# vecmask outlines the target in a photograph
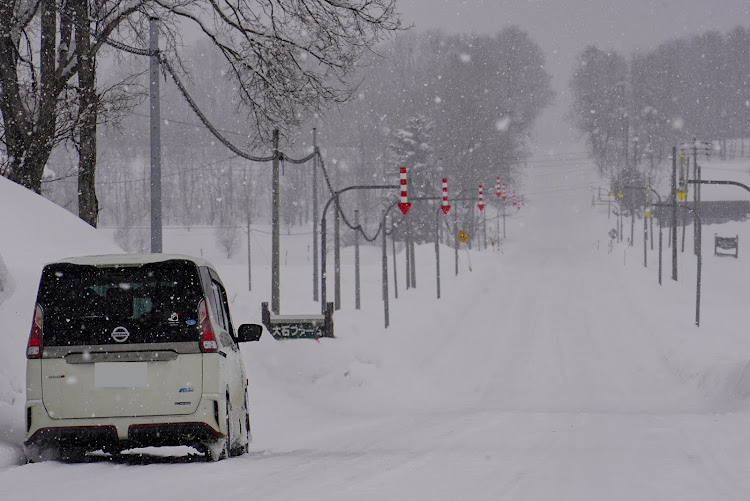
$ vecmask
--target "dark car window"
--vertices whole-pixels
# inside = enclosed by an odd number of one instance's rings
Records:
[[[231,317],[229,311],[229,304],[227,298],[226,290],[224,288],[220,283],[216,283],[217,287],[217,292],[219,296],[219,300],[223,310],[227,327],[226,328],[227,332],[233,335],[233,326],[231,321]]]
[[[197,311],[198,303],[203,296],[197,266],[190,261],[171,260],[137,266],[123,266],[101,267],[66,264],[48,265],[43,271],[38,300],[43,309],[43,345],[48,346],[180,342],[198,340]],[[115,339],[112,335],[113,329],[123,327],[129,333],[124,341],[121,334]]]

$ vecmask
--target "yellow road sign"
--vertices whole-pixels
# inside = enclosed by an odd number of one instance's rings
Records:
[[[465,243],[469,238],[469,234],[462,230],[457,234],[457,238],[460,242]]]

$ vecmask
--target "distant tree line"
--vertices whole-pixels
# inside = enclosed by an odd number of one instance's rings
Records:
[[[613,179],[653,178],[655,169],[669,157],[672,146],[694,139],[714,142],[722,155],[727,154],[727,141],[739,139],[744,150],[746,138],[750,138],[750,30],[740,26],[725,34],[712,31],[698,35],[668,41],[649,51],[638,51],[627,56],[593,46],[587,46],[578,57],[570,85],[573,97],[571,116],[573,123],[585,135],[591,154],[602,174]]]

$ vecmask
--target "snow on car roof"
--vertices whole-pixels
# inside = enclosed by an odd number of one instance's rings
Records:
[[[68,263],[79,265],[108,266],[122,265],[129,266],[167,261],[172,260],[184,260],[192,262],[199,266],[206,266],[215,269],[215,267],[206,259],[180,254],[163,254],[159,253],[149,254],[123,254],[92,255],[86,256],[75,256],[61,259],[48,264]]]

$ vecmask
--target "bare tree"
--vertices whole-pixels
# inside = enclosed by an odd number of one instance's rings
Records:
[[[298,125],[329,102],[344,102],[351,96],[352,88],[346,81],[359,58],[388,33],[402,28],[393,0],[237,0],[233,2],[216,2],[212,0],[145,0],[126,2],[111,0],[6,0],[0,3],[0,110],[2,117],[0,136],[5,153],[0,170],[2,174],[40,194],[43,170],[53,148],[70,137],[75,118],[83,115],[78,132],[80,163],[81,216],[95,226],[98,207],[94,193],[95,133],[97,108],[95,71],[97,54],[108,44],[120,49],[147,46],[149,17],[160,17],[167,53],[179,60],[180,31],[188,24],[196,25],[219,49],[228,65],[228,77],[234,81],[243,107],[255,128],[255,144],[268,140],[272,127],[288,128]],[[142,49],[131,51],[143,55],[149,53]],[[78,89],[70,85],[77,76]]]
[[[82,9],[73,2],[56,2],[52,0],[14,0],[0,3],[0,111],[2,115],[2,142],[6,155],[2,168],[2,174],[38,193],[41,191],[41,175],[52,148],[68,138],[77,116],[77,89],[70,84],[83,65],[93,67],[93,58],[103,45],[105,37],[117,28],[123,17],[103,21],[100,28],[94,30],[100,38],[90,42],[88,52],[77,48],[84,36],[79,32],[75,14],[88,16],[86,6]],[[138,5],[128,4],[130,8],[122,11],[123,16],[132,15]],[[83,32],[91,34],[88,26]]]

